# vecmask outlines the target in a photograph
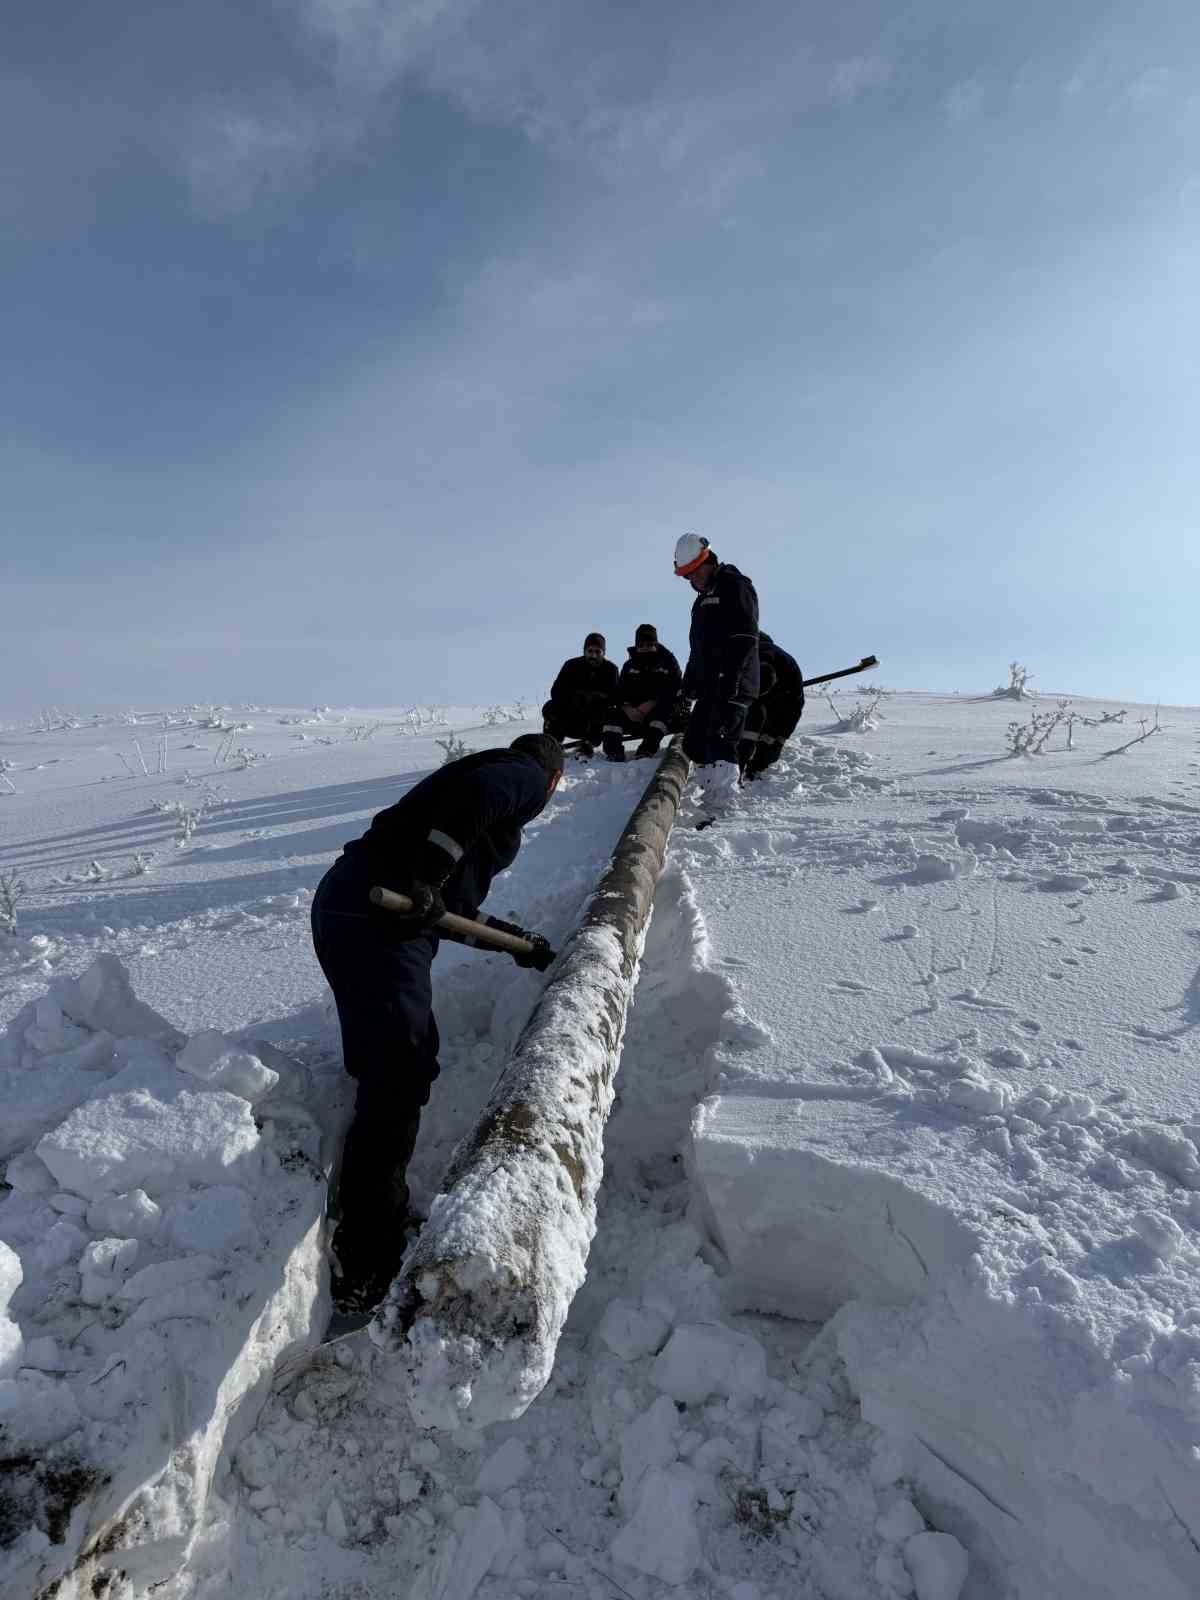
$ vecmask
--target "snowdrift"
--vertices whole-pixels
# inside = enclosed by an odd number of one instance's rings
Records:
[[[322,1126],[336,1128],[342,1088],[262,1044],[251,1049],[209,1029],[188,1040],[134,996],[119,960],[101,955],[80,978],[53,978],[45,997],[22,1008],[0,1039],[0,1083],[8,1191],[0,1208],[0,1592],[90,1597],[98,1558],[119,1567],[140,1592],[166,1580],[188,1561],[204,1524],[211,1481],[221,1450],[252,1422],[278,1359],[316,1334],[328,1313],[328,1296],[320,1240],[325,1184]]]

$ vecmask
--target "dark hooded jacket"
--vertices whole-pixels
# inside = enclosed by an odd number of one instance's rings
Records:
[[[797,714],[803,709],[805,701],[802,671],[794,658],[775,643],[767,633],[759,632],[759,651],[762,679],[760,694],[782,705],[785,701],[789,709],[794,708]]]
[[[547,773],[538,761],[526,753],[505,748],[475,752],[439,768],[415,784],[395,804],[377,813],[364,836],[345,845],[344,856],[369,869],[373,882],[399,889],[411,878],[439,886],[447,909],[474,919],[494,877],[511,865],[520,849],[522,827],[540,813],[547,803]]]
[[[707,589],[697,595],[693,605],[689,638],[690,652],[682,690],[690,699],[711,698],[748,704],[759,694],[758,601],[752,581],[731,564],[720,563]]]
[[[611,701],[617,694],[618,672],[616,664],[608,659],[591,660],[584,655],[564,661],[551,689],[550,703],[565,713],[570,713],[577,695],[603,695]]]
[[[647,702],[673,702],[679,693],[682,680],[681,670],[674,653],[659,643],[653,653],[639,654],[634,646],[629,647],[628,658],[621,669],[616,697],[618,705],[628,704],[638,706]]]

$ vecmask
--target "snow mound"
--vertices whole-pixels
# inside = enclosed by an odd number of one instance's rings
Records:
[[[1128,1124],[1086,1097],[1039,1084],[1023,1094],[987,1076],[965,1055],[945,1059],[884,1047],[891,1084],[869,1097],[711,1097],[696,1111],[689,1160],[712,1231],[732,1264],[731,1303],[788,1317],[827,1318],[867,1418],[903,1444],[927,1514],[969,1544],[1004,1596],[1078,1593],[1113,1600],[1137,1591],[1183,1600],[1200,1584],[1200,1317],[1193,1277],[1200,1255],[1193,1199],[1198,1130]],[[958,1595],[966,1568],[950,1545],[908,1541],[903,1556],[919,1596]],[[1161,1207],[1141,1210],[1108,1180],[1120,1153],[1144,1163],[1164,1189]],[[1055,1204],[1044,1209],[1005,1199],[1030,1172],[1054,1191]],[[1090,1218],[1085,1240],[1069,1218]]]
[[[0,1040],[8,1188],[0,1216],[0,1591],[38,1594],[54,1584],[60,1600],[98,1592],[105,1557],[145,1590],[170,1579],[188,1559],[204,1521],[213,1474],[228,1434],[248,1425],[278,1358],[312,1337],[326,1314],[320,1235],[325,1189],[320,1133],[337,1086],[317,1082],[307,1105],[270,1094],[285,1076],[289,1090],[312,1080],[265,1045],[252,1050],[209,1030],[190,1041],[135,997],[120,962],[103,955],[76,980],[53,979],[45,996],[22,1009]]]

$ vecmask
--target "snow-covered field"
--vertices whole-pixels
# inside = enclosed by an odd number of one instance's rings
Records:
[[[360,1338],[314,1364],[287,1364],[317,1337],[329,1307],[320,1236],[325,1172],[347,1111],[335,1030],[307,935],[310,892],[341,844],[441,755],[449,724],[469,748],[505,742],[530,722],[491,726],[461,707],[420,728],[398,712],[244,708],[0,729],[0,891],[16,877],[16,930],[0,940],[0,1536],[0,1594],[282,1597],[292,1600],[504,1600],[513,1595],[737,1600],[1180,1598],[1200,1593],[1200,1118],[1194,1083],[1200,1027],[1200,711],[1164,707],[1164,732],[1122,751],[1153,711],[1074,701],[1092,725],[1057,730],[1040,755],[1010,757],[1005,730],[1030,704],[910,693],[885,700],[875,729],[847,733],[818,698],[784,759],[727,820],[699,832],[686,799],[654,907],[608,1135],[598,1231],[549,1386],[522,1418],[473,1434],[416,1429],[392,1366]],[[449,1153],[487,1096],[544,979],[450,945],[436,966],[444,1058],[416,1160],[418,1198],[431,1198]],[[575,765],[488,908],[564,939],[650,771]]]

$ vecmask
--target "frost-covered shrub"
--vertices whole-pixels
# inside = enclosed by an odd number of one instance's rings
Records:
[[[1054,711],[1031,712],[1029,723],[1022,724],[1015,721],[1008,724],[1006,740],[1010,754],[1014,756],[1035,755],[1041,753],[1053,731],[1067,720],[1069,702],[1060,701]]]
[[[891,692],[874,685],[864,697],[861,703],[849,712],[843,712],[835,702],[833,694],[827,692],[826,699],[837,720],[837,732],[863,733],[875,730],[884,716],[879,709],[882,700],[889,697]]]
[[[997,686],[993,692],[995,697],[1008,698],[1020,701],[1036,697],[1036,692],[1027,688],[1027,680],[1032,674],[1019,662],[1013,661],[1010,665],[1010,681],[1008,685]]]
[[[496,725],[529,720],[531,713],[529,706],[522,699],[509,704],[499,704],[488,707],[483,713],[482,720],[485,725]]]
[[[447,764],[471,753],[465,743],[451,732],[447,739],[433,741],[437,746],[443,750],[443,764]]]
[[[25,884],[18,876],[15,870],[0,872],[0,931],[11,936],[16,933],[18,917],[17,906],[25,891]]]

